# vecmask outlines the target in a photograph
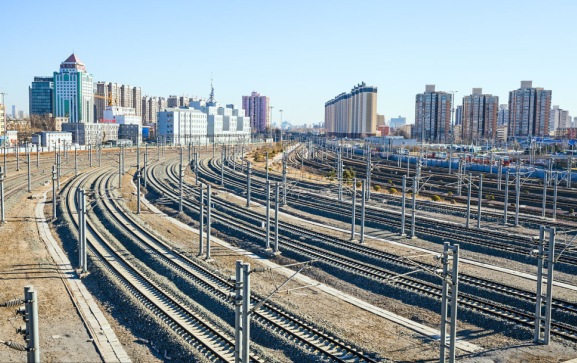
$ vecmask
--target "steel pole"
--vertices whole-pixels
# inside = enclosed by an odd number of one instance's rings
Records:
[[[411,234],[411,239],[415,239],[416,237],[415,233],[416,215],[416,198],[417,190],[415,190],[417,179],[417,178],[416,174],[413,178],[413,183],[412,204],[412,213]]]
[[[5,208],[4,187],[4,170],[6,170],[2,167],[0,167],[0,218],[0,223],[4,223],[6,221],[5,218]]]
[[[28,149],[27,152],[27,164],[28,182],[28,191],[29,193],[32,191],[31,186],[31,172],[30,167],[31,169],[30,162],[30,153]]]
[[[557,197],[558,179],[558,174],[556,171],[555,176],[555,177],[553,181],[554,183],[554,189],[553,208],[553,219],[556,220],[556,216],[557,212],[556,213],[557,203]]]
[[[28,317],[30,321],[27,325],[30,329],[27,329],[28,340],[27,363],[40,363],[39,323],[38,316],[38,298],[37,291],[31,286],[26,286],[24,287],[26,305],[25,310],[29,313]]]
[[[353,179],[352,192],[352,204],[351,211],[352,215],[351,222],[351,241],[355,241],[356,214],[355,216],[356,208],[356,178]]]
[[[401,221],[401,230],[400,235],[402,236],[406,236],[405,231],[405,214],[406,194],[406,177],[407,176],[403,175],[402,188],[402,200]]]
[[[242,355],[242,339],[243,335],[242,322],[242,305],[243,273],[242,269],[243,261],[241,260],[236,260],[235,292],[235,363],[241,363]]]
[[[57,175],[56,166],[53,166],[52,171],[52,187],[53,185],[52,192],[52,202],[53,220],[57,220],[57,214],[56,205],[57,207],[56,185]]]
[[[78,170],[77,153],[77,146],[75,146],[75,176],[78,176]]]
[[[210,242],[211,232],[211,207],[212,209],[211,202],[211,186],[209,183],[207,186],[207,239],[206,237],[207,241],[206,245],[207,247],[207,252],[206,261],[211,260],[211,246]]]
[[[360,244],[364,243],[364,239],[365,219],[365,212],[366,196],[365,192],[366,186],[365,180],[361,180],[362,187],[361,185],[362,191],[362,195],[361,216],[361,229]]]
[[[249,359],[250,331],[250,316],[249,312],[251,304],[250,301],[250,264],[246,262],[243,266],[243,288],[242,327],[243,331],[242,338],[242,348],[241,352],[242,356],[242,362],[250,363]]]
[[[270,183],[266,181],[266,228],[265,249],[266,251],[270,251]]]
[[[508,206],[508,202],[509,182],[509,172],[507,169],[506,176],[505,190],[504,197],[504,224],[507,224],[507,218]]]
[[[520,193],[520,170],[517,174],[516,185],[516,207],[515,222],[515,226],[518,226],[519,224],[519,213]]]
[[[542,204],[542,218],[545,218],[546,202],[547,184],[548,182],[547,173],[544,173],[543,191]]]
[[[470,212],[471,200],[472,180],[472,175],[470,172],[469,177],[469,184],[467,202],[467,209],[466,224],[466,228],[469,228],[470,226]]]
[[[278,244],[279,236],[279,218],[280,220],[279,211],[279,195],[280,197],[279,188],[279,184],[277,181],[275,184],[275,231],[274,244],[273,253],[275,254],[279,254]]]
[[[481,215],[482,197],[482,185],[483,177],[482,173],[479,177],[479,187],[478,206],[477,226],[477,228],[480,228],[481,219]]]
[[[202,256],[204,253],[204,243],[203,239],[204,221],[204,196],[203,185],[201,182],[200,189],[200,194],[199,215],[199,255],[197,256]]]

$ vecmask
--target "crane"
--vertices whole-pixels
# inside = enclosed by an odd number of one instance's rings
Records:
[[[115,104],[119,101],[115,98],[112,98],[111,96],[111,92],[108,92],[108,97],[104,96],[105,95],[96,94],[92,95],[96,98],[100,98],[108,100],[108,106],[112,106],[112,104],[113,100]]]

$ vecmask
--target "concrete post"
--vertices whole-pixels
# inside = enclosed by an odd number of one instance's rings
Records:
[[[442,295],[441,318],[441,340],[440,363],[446,363],[446,337],[447,313],[449,301],[451,308],[450,328],[449,351],[449,363],[454,363],[455,361],[457,318],[458,290],[459,251],[459,246],[457,243],[452,247],[445,241],[443,254],[441,258],[443,266],[442,279]],[[452,271],[450,274],[448,266],[450,259],[452,262]],[[449,295],[449,287],[451,291]]]
[[[62,169],[60,155],[58,155],[57,158],[57,189],[60,190],[60,186],[61,172]]]
[[[121,172],[122,164],[122,153],[120,150],[119,155],[119,171],[118,169],[119,177],[119,186],[117,187],[121,188],[122,186],[121,180],[122,178],[122,170]]]
[[[480,228],[481,218],[482,197],[482,187],[483,175],[481,174],[479,178],[479,187],[478,206],[477,224],[477,228]]]
[[[56,206],[57,208],[56,185],[57,175],[56,166],[53,166],[52,171],[52,187],[53,185],[52,192],[52,201],[53,207],[52,205],[53,216],[53,220],[57,220],[57,215]]]
[[[352,206],[351,211],[352,215],[351,224],[351,241],[355,241],[356,218],[356,178],[353,179],[352,192]]]
[[[39,150],[40,144],[37,144],[36,147],[36,152],[37,158],[36,163],[37,165],[37,169],[39,169],[39,152],[40,154]]]
[[[268,158],[269,160],[269,154],[267,150],[266,155],[266,165],[265,169],[266,173],[266,180],[268,183],[269,179],[269,163]]]
[[[406,194],[406,177],[407,176],[403,175],[402,190],[402,197],[401,208],[402,206],[401,215],[401,230],[400,235],[402,236],[406,236],[405,231],[405,214]]]
[[[283,149],[283,172],[282,176],[283,182],[283,198],[282,205],[285,206],[286,206],[287,185],[287,181],[286,154]]]
[[[180,146],[180,154],[179,175],[179,212],[183,212],[183,182],[184,170],[183,163],[182,146]]]
[[[19,164],[20,166],[19,159],[19,149],[20,145],[17,141],[15,148],[15,151],[17,163],[17,167],[16,171],[20,171],[20,169]]]
[[[87,272],[87,238],[86,234],[87,230],[86,225],[87,211],[86,194],[84,190],[81,190],[81,203],[82,207],[81,211],[82,215],[82,230],[81,249],[80,247],[81,254],[80,259],[81,257],[81,267],[83,272]]]
[[[226,145],[224,149],[221,153],[221,186],[224,187],[224,166],[226,158]]]
[[[545,228],[541,225],[538,252],[538,261],[535,320],[534,342],[548,345],[550,338],[551,317],[552,295],[552,290],[554,277],[555,251],[555,245],[556,227],[548,228],[549,234],[549,243],[545,252],[545,238],[544,236]],[[547,284],[545,296],[542,292],[542,286],[545,276],[547,279]],[[547,255],[547,274],[544,275],[545,261]],[[543,312],[543,307],[546,310]]]

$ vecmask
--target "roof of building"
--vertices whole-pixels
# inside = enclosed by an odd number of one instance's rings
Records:
[[[82,62],[74,53],[68,57],[64,62],[67,63],[82,63]]]

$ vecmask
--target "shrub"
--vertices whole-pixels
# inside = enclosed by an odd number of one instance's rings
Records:
[[[388,191],[390,194],[394,194],[398,192],[397,191],[396,189],[391,187],[391,188],[388,189]]]
[[[450,202],[450,204],[456,204],[456,201],[453,199],[451,199]]]
[[[362,184],[361,182],[357,182],[356,185],[357,188],[359,188],[363,185]]]
[[[438,183],[442,184],[443,182],[443,180],[439,180]]]
[[[394,182],[392,180],[388,180],[388,184],[391,184],[389,185],[394,186]]]
[[[453,192],[450,191],[446,194],[450,197],[453,196]]]
[[[487,195],[486,194],[485,199],[490,200],[490,201],[495,200],[495,197],[492,195]]]
[[[572,214],[574,213],[574,209],[573,208],[569,208],[568,211],[571,215]]]
[[[437,195],[433,195],[432,197],[431,195],[431,200],[434,202],[440,201],[442,199]]]
[[[516,207],[516,204],[515,203],[511,203],[510,206],[512,207]]]
[[[375,185],[374,187],[373,185],[373,189],[378,192],[381,188],[379,185]]]
[[[530,193],[528,190],[524,190],[523,193],[528,194]]]

